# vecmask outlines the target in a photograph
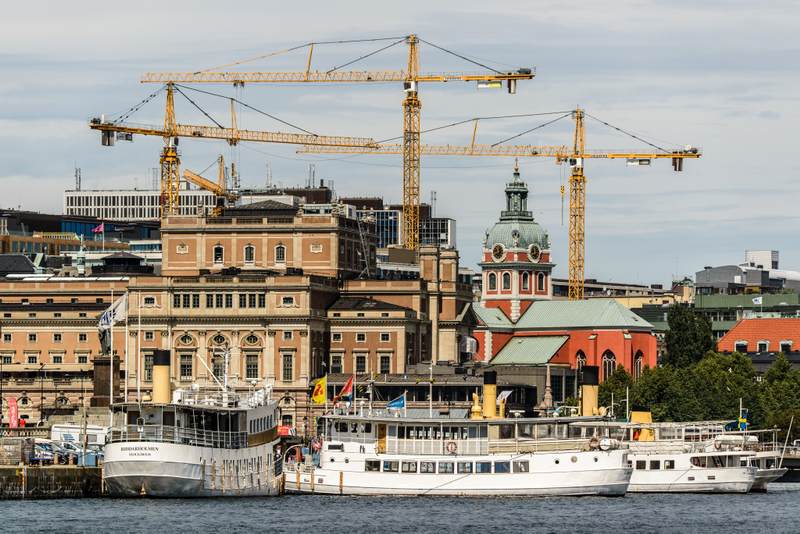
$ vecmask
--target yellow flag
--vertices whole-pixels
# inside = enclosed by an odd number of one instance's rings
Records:
[[[327,373],[325,376],[317,380],[313,390],[312,397],[312,401],[317,404],[325,404],[327,401]]]

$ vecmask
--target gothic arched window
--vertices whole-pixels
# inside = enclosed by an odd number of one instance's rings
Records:
[[[586,363],[586,357],[583,351],[579,350],[576,355],[576,369],[579,373],[582,369],[582,368]]]
[[[544,291],[545,289],[545,274],[543,273],[538,273],[537,276],[537,290],[540,291]]]
[[[493,291],[497,289],[497,278],[495,273],[490,273],[488,276],[488,290]]]
[[[511,289],[511,278],[510,273],[505,272],[507,273],[503,273],[502,278],[502,289],[507,290]]]
[[[603,377],[603,381],[607,380],[614,372],[616,367],[616,359],[614,354],[611,350],[606,350],[603,354],[602,359]]]
[[[530,286],[530,279],[529,274],[526,272],[522,274],[522,290],[528,291]]]
[[[633,372],[633,378],[636,380],[640,378],[643,370],[643,354],[640,349],[635,355],[634,359]]]

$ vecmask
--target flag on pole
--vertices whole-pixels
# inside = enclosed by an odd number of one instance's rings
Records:
[[[401,409],[405,408],[406,402],[406,393],[402,393],[404,394],[392,400],[387,403],[387,409]]]
[[[342,389],[339,393],[333,400],[334,403],[345,397],[351,397],[353,392],[354,376],[351,376],[345,384]]]
[[[761,296],[756,297],[752,298],[752,301],[754,305],[762,305],[763,303],[763,297]]]
[[[312,396],[312,401],[316,404],[327,404],[327,374],[316,381],[313,391]]]
[[[118,299],[107,309],[102,314],[97,328],[101,331],[109,330],[113,325],[127,318],[127,292],[123,296]]]
[[[101,223],[101,224],[97,226],[92,229],[92,232],[96,234],[99,233],[104,233],[104,222]]]

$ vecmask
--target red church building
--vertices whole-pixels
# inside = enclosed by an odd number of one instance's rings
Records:
[[[473,334],[479,344],[476,359],[494,365],[527,366],[544,366],[548,364],[576,371],[583,365],[599,366],[601,380],[607,378],[617,366],[623,366],[636,377],[647,367],[656,366],[656,341],[652,325],[612,299],[594,299],[579,301],[553,300],[551,278],[553,267],[548,234],[535,220],[528,208],[528,189],[516,168],[512,180],[506,187],[506,205],[495,225],[486,232],[480,266],[482,271],[482,300],[473,307],[478,323]]]

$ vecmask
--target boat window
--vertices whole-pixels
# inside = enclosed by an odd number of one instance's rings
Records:
[[[406,437],[406,427],[402,426],[401,425],[398,429],[398,438],[401,439],[405,439]]]
[[[340,444],[328,444],[327,450],[331,451],[329,450],[343,451],[344,447],[343,444],[339,443]]]
[[[691,464],[696,467],[700,467],[705,468],[706,466],[706,457],[692,457],[691,460]]]
[[[364,426],[364,432],[367,434],[371,434],[372,430],[372,424],[370,423],[365,423]]]
[[[469,428],[468,426],[468,433],[469,439],[473,439],[477,438],[478,431],[478,427],[474,426],[470,426]]]
[[[636,463],[636,469],[639,470],[645,470],[646,468],[646,461],[644,460],[637,460]]]
[[[502,461],[504,462],[495,462],[494,465],[494,472],[499,474],[500,473],[509,473],[510,471],[510,462],[506,461]]]
[[[350,427],[350,431],[352,434],[356,434],[357,432],[357,423],[351,423]]]
[[[473,469],[472,462],[458,462],[457,465],[457,472],[460,474],[467,474],[472,473]]]
[[[534,433],[533,435],[534,430],[533,425],[529,424],[519,424],[518,427],[518,436],[521,438],[534,438]]]
[[[513,461],[513,469],[514,473],[529,473],[529,461]]]
[[[651,460],[650,463],[650,469],[653,470],[659,470],[660,468],[660,461],[658,460]]]
[[[397,425],[389,425],[388,428],[388,436],[391,437],[396,437],[397,435]]]
[[[675,465],[675,461],[673,460],[664,460],[664,469],[666,470],[670,470],[674,469]]]
[[[714,456],[710,458],[712,458],[714,467],[719,468],[725,467],[725,463],[722,457],[716,456]]]
[[[397,472],[399,467],[399,462],[397,461],[391,461],[385,460],[383,463],[383,471],[386,472]]]
[[[476,462],[476,473],[480,473],[484,474],[487,473],[491,473],[491,462]]]
[[[403,461],[402,464],[402,472],[405,473],[416,473],[417,471],[417,462],[411,461]]]
[[[487,438],[488,433],[488,429],[487,425],[481,425],[479,428],[479,437],[482,438]]]
[[[439,462],[438,467],[439,465],[439,472],[440,474],[444,474],[453,473],[454,471],[454,466],[453,462]]]
[[[380,471],[380,460],[366,460],[365,465],[365,471],[371,471],[373,472]]]
[[[337,422],[335,426],[337,431],[338,432],[343,433],[347,433],[348,429],[348,426],[346,422]]]
[[[499,439],[514,439],[514,424],[503,424],[499,426],[499,434],[500,432]]]
[[[424,462],[420,462],[420,473],[436,473],[436,466],[435,462],[431,462],[423,461]]]

